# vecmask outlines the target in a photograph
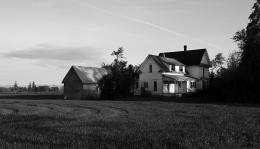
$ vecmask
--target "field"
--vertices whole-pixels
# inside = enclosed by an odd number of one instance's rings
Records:
[[[259,107],[206,104],[182,103],[153,101],[79,101],[57,100],[32,100],[10,99],[0,99],[0,148],[58,148],[62,149],[67,148],[75,148],[104,149],[108,148],[115,149],[125,149],[129,148],[138,149],[161,149],[186,148],[260,148],[260,109]]]

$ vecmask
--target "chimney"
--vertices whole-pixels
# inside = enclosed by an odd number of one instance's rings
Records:
[[[187,45],[184,45],[184,51],[187,51]]]

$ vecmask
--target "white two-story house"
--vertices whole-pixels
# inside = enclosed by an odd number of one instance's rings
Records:
[[[159,56],[152,55],[148,55],[144,61],[140,66],[139,70],[140,72],[138,81],[136,85],[135,94],[138,95],[149,92],[153,95],[163,95],[180,94],[193,92],[207,88],[209,81],[209,74],[210,60],[206,49],[191,50],[187,50],[187,46],[184,46],[184,51],[170,52],[160,53]]]

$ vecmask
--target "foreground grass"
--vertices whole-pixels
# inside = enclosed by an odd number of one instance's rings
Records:
[[[158,102],[154,101],[148,102],[129,101],[125,102],[121,101],[83,101],[41,100],[37,101],[29,100],[0,100],[0,110],[2,109],[2,113],[0,116],[0,148],[79,148],[100,149],[104,148],[119,149],[143,149],[158,149],[187,148],[260,148],[260,109],[257,107],[238,107],[221,105],[191,104],[168,102]],[[88,114],[79,115],[81,112],[84,112]],[[3,112],[11,109],[12,112]]]

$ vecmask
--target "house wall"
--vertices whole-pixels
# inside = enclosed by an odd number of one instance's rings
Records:
[[[141,72],[139,76],[139,80],[138,91],[140,95],[141,93],[142,87],[144,87],[144,82],[148,82],[148,88],[145,89],[145,90],[150,92],[155,95],[161,94],[163,91],[162,75],[161,74],[159,71],[160,71],[160,67],[151,59],[147,59],[142,65],[140,69]],[[158,82],[157,83],[157,91],[154,91],[154,81]],[[151,64],[153,69],[152,73],[149,72],[149,68]]]
[[[80,80],[79,79],[76,75],[75,73],[71,73],[70,72],[69,77],[65,83],[64,81],[64,97],[67,99],[81,99],[82,97],[82,89],[83,87]]]
[[[202,58],[201,63],[201,64],[205,64],[208,65],[209,63],[207,58],[207,54],[205,52]]]
[[[203,81],[201,80],[208,80],[209,78],[209,68],[207,68],[200,66],[190,66],[186,67],[186,69],[190,76],[195,78],[200,79],[197,82],[197,88],[198,90],[202,90],[203,88]],[[204,72],[203,70],[204,68]]]
[[[191,82],[196,82],[195,78],[193,81],[187,81],[187,92],[189,93],[197,91],[196,90],[196,88],[192,87],[191,89]]]

